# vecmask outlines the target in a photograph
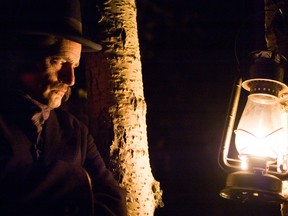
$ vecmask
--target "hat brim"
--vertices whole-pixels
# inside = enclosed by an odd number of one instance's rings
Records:
[[[65,34],[62,34],[50,32],[46,32],[28,31],[22,31],[21,34],[28,35],[52,35],[57,37],[61,37],[67,39],[81,44],[82,46],[82,52],[98,52],[102,50],[102,46],[101,45],[94,42],[81,36]]]

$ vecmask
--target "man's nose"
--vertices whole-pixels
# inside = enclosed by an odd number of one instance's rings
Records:
[[[65,64],[64,64],[62,68],[59,72],[58,76],[58,80],[65,84],[67,84],[69,86],[73,86],[75,83],[75,79],[74,68],[71,64],[67,63]]]

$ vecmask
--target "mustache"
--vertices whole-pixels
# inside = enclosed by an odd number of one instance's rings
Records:
[[[66,85],[61,82],[58,82],[51,84],[51,90],[66,90],[66,91],[62,99],[63,101],[67,101],[68,100],[70,96],[72,91],[71,92],[71,87],[70,87]]]

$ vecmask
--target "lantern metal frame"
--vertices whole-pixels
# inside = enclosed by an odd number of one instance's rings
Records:
[[[262,201],[276,203],[280,203],[287,201],[282,194],[282,180],[287,179],[288,177],[288,170],[284,167],[277,171],[277,164],[275,163],[266,164],[260,169],[251,169],[244,171],[241,168],[241,160],[239,159],[229,157],[231,143],[238,111],[239,103],[241,96],[242,88],[248,90],[247,83],[254,80],[267,80],[280,85],[280,90],[279,95],[286,95],[287,90],[286,86],[283,82],[285,74],[285,68],[286,58],[280,54],[269,51],[255,51],[250,54],[253,60],[252,64],[249,68],[249,75],[246,77],[244,83],[242,77],[238,78],[231,95],[229,107],[229,111],[227,116],[218,159],[220,167],[229,173],[227,177],[225,189],[221,190],[220,195],[224,198],[241,201],[241,202],[252,201]],[[256,159],[250,163],[258,163]],[[287,97],[281,99],[285,102]]]

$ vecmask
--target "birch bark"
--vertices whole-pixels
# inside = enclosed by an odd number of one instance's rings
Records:
[[[288,34],[287,29],[288,31],[287,16],[287,3],[283,0],[265,0],[265,34],[267,49],[273,51],[277,52],[283,55],[287,58],[288,56]],[[283,187],[282,192],[284,197],[288,200],[288,181],[282,181]],[[288,203],[284,202],[281,206],[281,216],[288,216]]]
[[[146,104],[144,96],[139,45],[137,27],[137,13],[135,0],[111,0],[98,3],[97,7],[101,15],[97,34],[100,35],[100,39],[103,49],[100,53],[86,55],[85,60],[88,100],[88,108],[90,120],[90,128],[94,131],[94,135],[96,142],[100,143],[102,153],[106,155],[107,163],[122,187],[126,189],[127,193],[127,197],[128,215],[153,215],[156,207],[163,206],[162,197],[162,191],[160,188],[160,183],[154,179],[150,165],[147,136],[146,113]],[[110,152],[104,151],[110,147]]]

